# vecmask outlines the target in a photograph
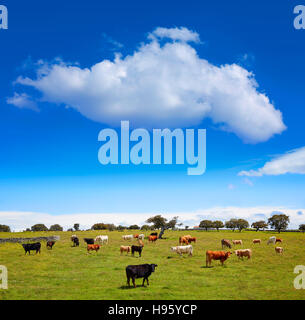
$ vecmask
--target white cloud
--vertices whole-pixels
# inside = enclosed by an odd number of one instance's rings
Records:
[[[227,186],[229,190],[234,190],[235,188],[236,187],[232,184],[230,184]]]
[[[305,174],[305,147],[304,147],[291,151],[283,155],[279,156],[272,160],[266,163],[263,167],[256,170],[244,171],[239,172],[239,176],[260,177],[264,175],[281,175],[289,173],[292,174]]]
[[[52,215],[47,213],[29,212],[8,212],[0,211],[0,218],[1,224],[5,224],[10,226],[12,230],[17,231],[23,230],[37,223],[42,223],[49,227],[53,224],[58,223],[66,229],[71,228],[74,223],[80,223],[82,229],[89,229],[93,224],[98,222],[119,224],[127,226],[134,224],[140,225],[145,224],[146,219],[156,214],[154,213],[139,213],[135,214],[127,213],[82,213],[70,214]],[[244,218],[251,223],[258,220],[266,220],[275,212],[282,212],[290,216],[290,228],[297,228],[304,220],[303,215],[300,215],[300,212],[304,212],[305,208],[294,209],[283,207],[246,207],[242,208],[236,207],[216,207],[189,212],[174,212],[161,215],[169,219],[175,216],[179,216],[179,221],[191,227],[198,225],[201,220],[206,219],[226,221],[231,218]]]
[[[34,111],[39,111],[39,110],[35,101],[32,100],[31,97],[24,93],[20,94],[16,93],[15,92],[13,97],[11,97],[7,98],[6,102],[9,104],[11,104],[21,109],[30,109]]]
[[[253,186],[254,186],[253,182],[249,179],[248,178],[244,178],[243,181],[243,183],[248,185],[252,187]]]
[[[16,82],[20,84],[33,87],[41,92],[45,101],[71,106],[89,119],[113,126],[119,126],[121,120],[130,120],[132,125],[150,128],[171,127],[184,127],[200,124],[204,118],[209,118],[222,129],[234,133],[246,142],[253,143],[265,141],[275,134],[279,134],[286,128],[283,122],[281,112],[275,108],[266,95],[258,91],[258,86],[252,73],[235,64],[229,65],[216,66],[199,57],[195,49],[187,41],[199,42],[199,34],[184,28],[158,28],[153,32],[149,34],[147,43],[142,44],[133,54],[125,57],[117,54],[114,61],[103,60],[89,68],[82,68],[74,64],[57,63],[40,65],[37,71],[37,79],[19,77]],[[166,38],[165,43],[160,43],[158,38]]]

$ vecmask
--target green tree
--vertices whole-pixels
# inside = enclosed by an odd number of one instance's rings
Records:
[[[299,230],[303,232],[304,234],[305,230],[305,224],[301,224],[299,227]]]
[[[234,233],[235,229],[237,229],[237,219],[230,219],[229,221],[225,222],[225,227],[228,229],[232,229],[232,230]]]
[[[151,229],[151,227],[149,225],[145,224],[143,226],[142,224],[141,230],[142,230],[146,231]]]
[[[219,229],[224,227],[224,225],[222,221],[217,221],[219,220],[213,222],[213,227],[219,231]]]
[[[257,230],[255,231],[259,231],[260,229],[264,229],[268,227],[268,224],[264,221],[263,220],[261,221],[253,222],[251,226],[253,228]]]
[[[79,223],[75,223],[73,227],[74,227],[75,231],[79,231],[80,224]]]
[[[155,229],[159,229],[163,227],[166,227],[167,221],[168,220],[160,215],[156,215],[156,216],[150,218],[145,221],[148,223],[154,224],[153,225],[154,230]]]
[[[290,221],[289,216],[288,216],[284,214],[274,214],[273,216],[268,219],[268,224],[273,228],[280,233],[282,230],[286,230]]]
[[[94,224],[91,228],[93,230],[105,230],[107,229],[107,225],[103,223],[98,223]]]
[[[240,232],[244,229],[248,228],[249,226],[248,220],[247,222],[245,219],[238,219],[237,222],[237,228]]]
[[[48,231],[48,228],[43,224],[36,224],[31,227],[31,231]]]
[[[200,228],[204,228],[206,231],[211,228],[213,228],[213,222],[210,220],[202,220],[199,225]]]
[[[172,229],[172,230],[176,228],[176,225],[181,226],[182,226],[182,223],[179,223],[178,225],[178,216],[176,216],[172,218],[166,225],[166,229]]]
[[[129,226],[129,229],[132,230],[138,230],[141,228],[139,226],[135,224],[136,225],[133,225]]]
[[[1,225],[0,223],[0,232],[11,232],[10,227],[6,225]]]
[[[63,226],[62,228],[59,224],[55,224],[51,226],[50,225],[49,231],[63,231]]]

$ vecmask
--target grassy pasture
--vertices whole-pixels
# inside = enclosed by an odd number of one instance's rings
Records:
[[[52,235],[60,235],[61,240],[56,243],[52,251],[47,250],[43,241],[41,254],[35,255],[33,251],[31,256],[25,255],[21,245],[12,243],[0,244],[0,265],[5,265],[8,269],[8,290],[0,290],[0,300],[9,299],[115,299],[253,299],[305,299],[305,290],[296,290],[293,285],[293,281],[296,276],[293,272],[295,266],[305,264],[305,235],[300,233],[282,233],[284,252],[283,256],[277,255],[274,250],[274,245],[267,246],[267,239],[274,234],[265,232],[238,232],[224,231],[216,232],[190,231],[186,233],[197,237],[197,243],[193,244],[194,250],[193,257],[180,256],[170,251],[170,246],[178,245],[178,238],[187,232],[173,231],[165,231],[165,240],[158,240],[154,245],[145,240],[141,259],[136,252],[135,257],[122,255],[118,252],[121,244],[127,245],[132,243],[121,240],[123,234],[140,233],[136,231],[132,232],[83,231],[75,232],[80,238],[80,246],[72,249],[70,238],[71,232],[0,233],[0,238],[15,237],[28,237]],[[212,268],[205,268],[205,250],[221,250],[220,242],[221,238],[232,239],[242,239],[244,243],[243,248],[253,248],[253,259],[241,261],[233,254],[222,268],[219,261],[212,261]],[[134,289],[126,286],[125,266],[132,264],[142,264],[145,263],[158,263],[157,271],[150,276],[150,286],[141,287],[142,279],[136,280],[138,287]],[[83,237],[94,237],[100,234],[109,234],[109,244],[103,246],[98,253],[87,254]],[[252,245],[253,238],[259,238],[263,241],[261,245]],[[135,239],[131,242],[136,244]]]

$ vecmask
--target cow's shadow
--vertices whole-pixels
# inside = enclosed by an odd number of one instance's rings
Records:
[[[133,285],[129,286],[127,285],[123,285],[119,287],[119,289],[126,290],[133,289],[142,288],[147,288],[147,285],[141,286],[143,285],[137,285],[136,288],[133,287]]]

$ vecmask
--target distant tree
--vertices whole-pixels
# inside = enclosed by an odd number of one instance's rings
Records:
[[[189,226],[185,226],[185,229],[188,230],[189,228]]]
[[[245,219],[238,219],[237,222],[237,228],[240,232],[244,229],[248,228],[249,226],[248,220],[247,222]]]
[[[151,227],[149,225],[145,224],[146,225],[142,225],[141,230],[142,230],[146,231],[151,229]]]
[[[259,221],[252,223],[251,227],[255,229],[257,230],[255,231],[259,231],[260,229],[264,229],[268,227],[268,225],[265,221],[261,220],[263,221]]]
[[[213,222],[210,220],[202,220],[199,225],[200,228],[204,228],[206,231],[211,228],[213,228]]]
[[[30,228],[25,228],[27,229],[24,231],[29,232],[32,230]]]
[[[167,222],[167,219],[161,216],[161,215],[157,215],[153,217],[151,217],[145,221],[148,223],[149,223],[153,224],[153,228],[156,229],[161,229],[161,228],[166,226]]]
[[[48,228],[43,224],[36,224],[31,227],[31,231],[48,231]]]
[[[75,223],[73,227],[74,227],[75,231],[79,231],[80,224],[79,223]]]
[[[116,226],[113,224],[107,224],[107,228],[109,231],[113,231],[116,230]]]
[[[219,229],[224,227],[224,225],[222,221],[217,221],[219,220],[213,222],[213,227],[219,231]]]
[[[269,225],[280,233],[282,230],[286,230],[290,221],[289,216],[288,216],[284,214],[275,214],[267,220]]]
[[[62,228],[59,224],[55,224],[51,226],[50,225],[49,231],[63,231],[63,226]]]
[[[182,223],[178,223],[178,216],[173,217],[168,223],[167,223],[165,227],[167,228],[165,229],[172,229],[172,230],[176,228],[176,224],[178,226],[182,226]]]
[[[232,229],[232,230],[234,233],[235,229],[237,229],[237,219],[230,219],[229,221],[225,222],[225,227],[228,229]]]
[[[72,230],[74,229],[71,228],[67,229],[67,231],[74,231]]]
[[[0,232],[11,232],[10,227],[6,225],[1,225],[0,223]]]
[[[136,225],[133,225],[129,226],[129,229],[132,230],[138,230],[141,228],[139,226],[135,224]]]
[[[299,227],[299,230],[303,232],[304,234],[305,230],[305,224],[301,224]]]
[[[93,230],[105,230],[107,229],[107,225],[103,223],[98,223],[94,224],[91,228]]]
[[[126,229],[127,227],[120,225],[119,226],[118,225],[116,229],[119,231],[122,231]]]

